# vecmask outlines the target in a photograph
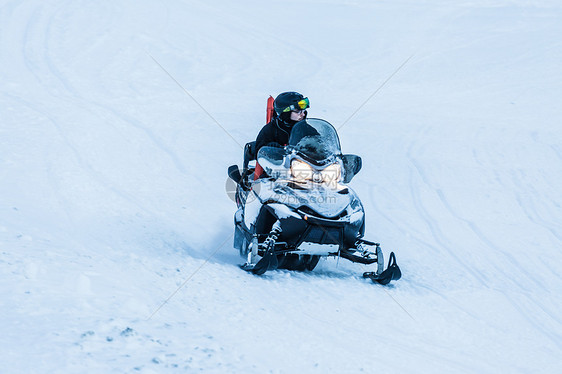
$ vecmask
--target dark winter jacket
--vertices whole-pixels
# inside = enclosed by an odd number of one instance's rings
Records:
[[[264,146],[285,146],[288,142],[292,126],[282,121],[278,118],[275,118],[263,127],[259,133],[256,139],[256,144],[255,149],[256,155],[260,148]]]
[[[260,148],[264,146],[278,146],[282,147],[288,144],[291,131],[296,122],[289,119],[290,113],[282,113],[281,115],[274,118],[267,124],[262,129],[259,133],[256,140],[255,152],[256,156]],[[305,111],[304,119],[307,119],[307,112]]]

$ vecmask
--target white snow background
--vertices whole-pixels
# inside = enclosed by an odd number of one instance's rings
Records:
[[[3,1],[0,6],[0,360],[1,373],[149,373],[202,371],[220,373],[559,373],[562,369],[562,22],[562,4],[558,1],[502,0],[462,1],[278,0],[266,1]],[[362,155],[364,167],[351,184],[364,202],[367,218],[366,239],[380,241],[385,252],[395,251],[404,277],[389,287],[378,286],[360,277],[366,267],[332,259],[322,261],[312,273],[274,271],[258,278],[237,268],[242,261],[232,246],[234,204],[225,193],[226,167],[242,161],[242,145],[254,139],[264,122],[266,97],[288,90],[300,91],[311,99],[310,117],[324,118],[338,128],[344,152]]]

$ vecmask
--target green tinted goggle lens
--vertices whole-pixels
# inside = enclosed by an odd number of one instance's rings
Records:
[[[283,112],[296,111],[304,110],[308,108],[309,108],[309,99],[307,98],[301,99],[303,100],[298,101],[296,105],[292,105],[284,109]]]
[[[308,108],[309,106],[309,99],[307,98],[303,98],[305,99],[300,100],[297,104],[300,109],[304,110]]]

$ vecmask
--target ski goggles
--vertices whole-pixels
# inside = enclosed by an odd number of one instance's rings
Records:
[[[309,108],[309,100],[308,98],[304,98],[296,103],[289,106],[284,109],[283,112],[298,111],[307,110],[305,109]]]

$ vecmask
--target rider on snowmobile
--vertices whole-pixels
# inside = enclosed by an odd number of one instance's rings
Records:
[[[274,116],[272,120],[262,128],[258,135],[256,140],[255,151],[256,156],[260,148],[264,146],[284,146],[288,144],[290,134],[293,127],[296,123],[303,120],[307,117],[307,113],[306,109],[309,108],[309,99],[297,92],[283,92],[277,96],[274,102]],[[258,163],[254,176],[255,178],[259,178],[263,171]]]

